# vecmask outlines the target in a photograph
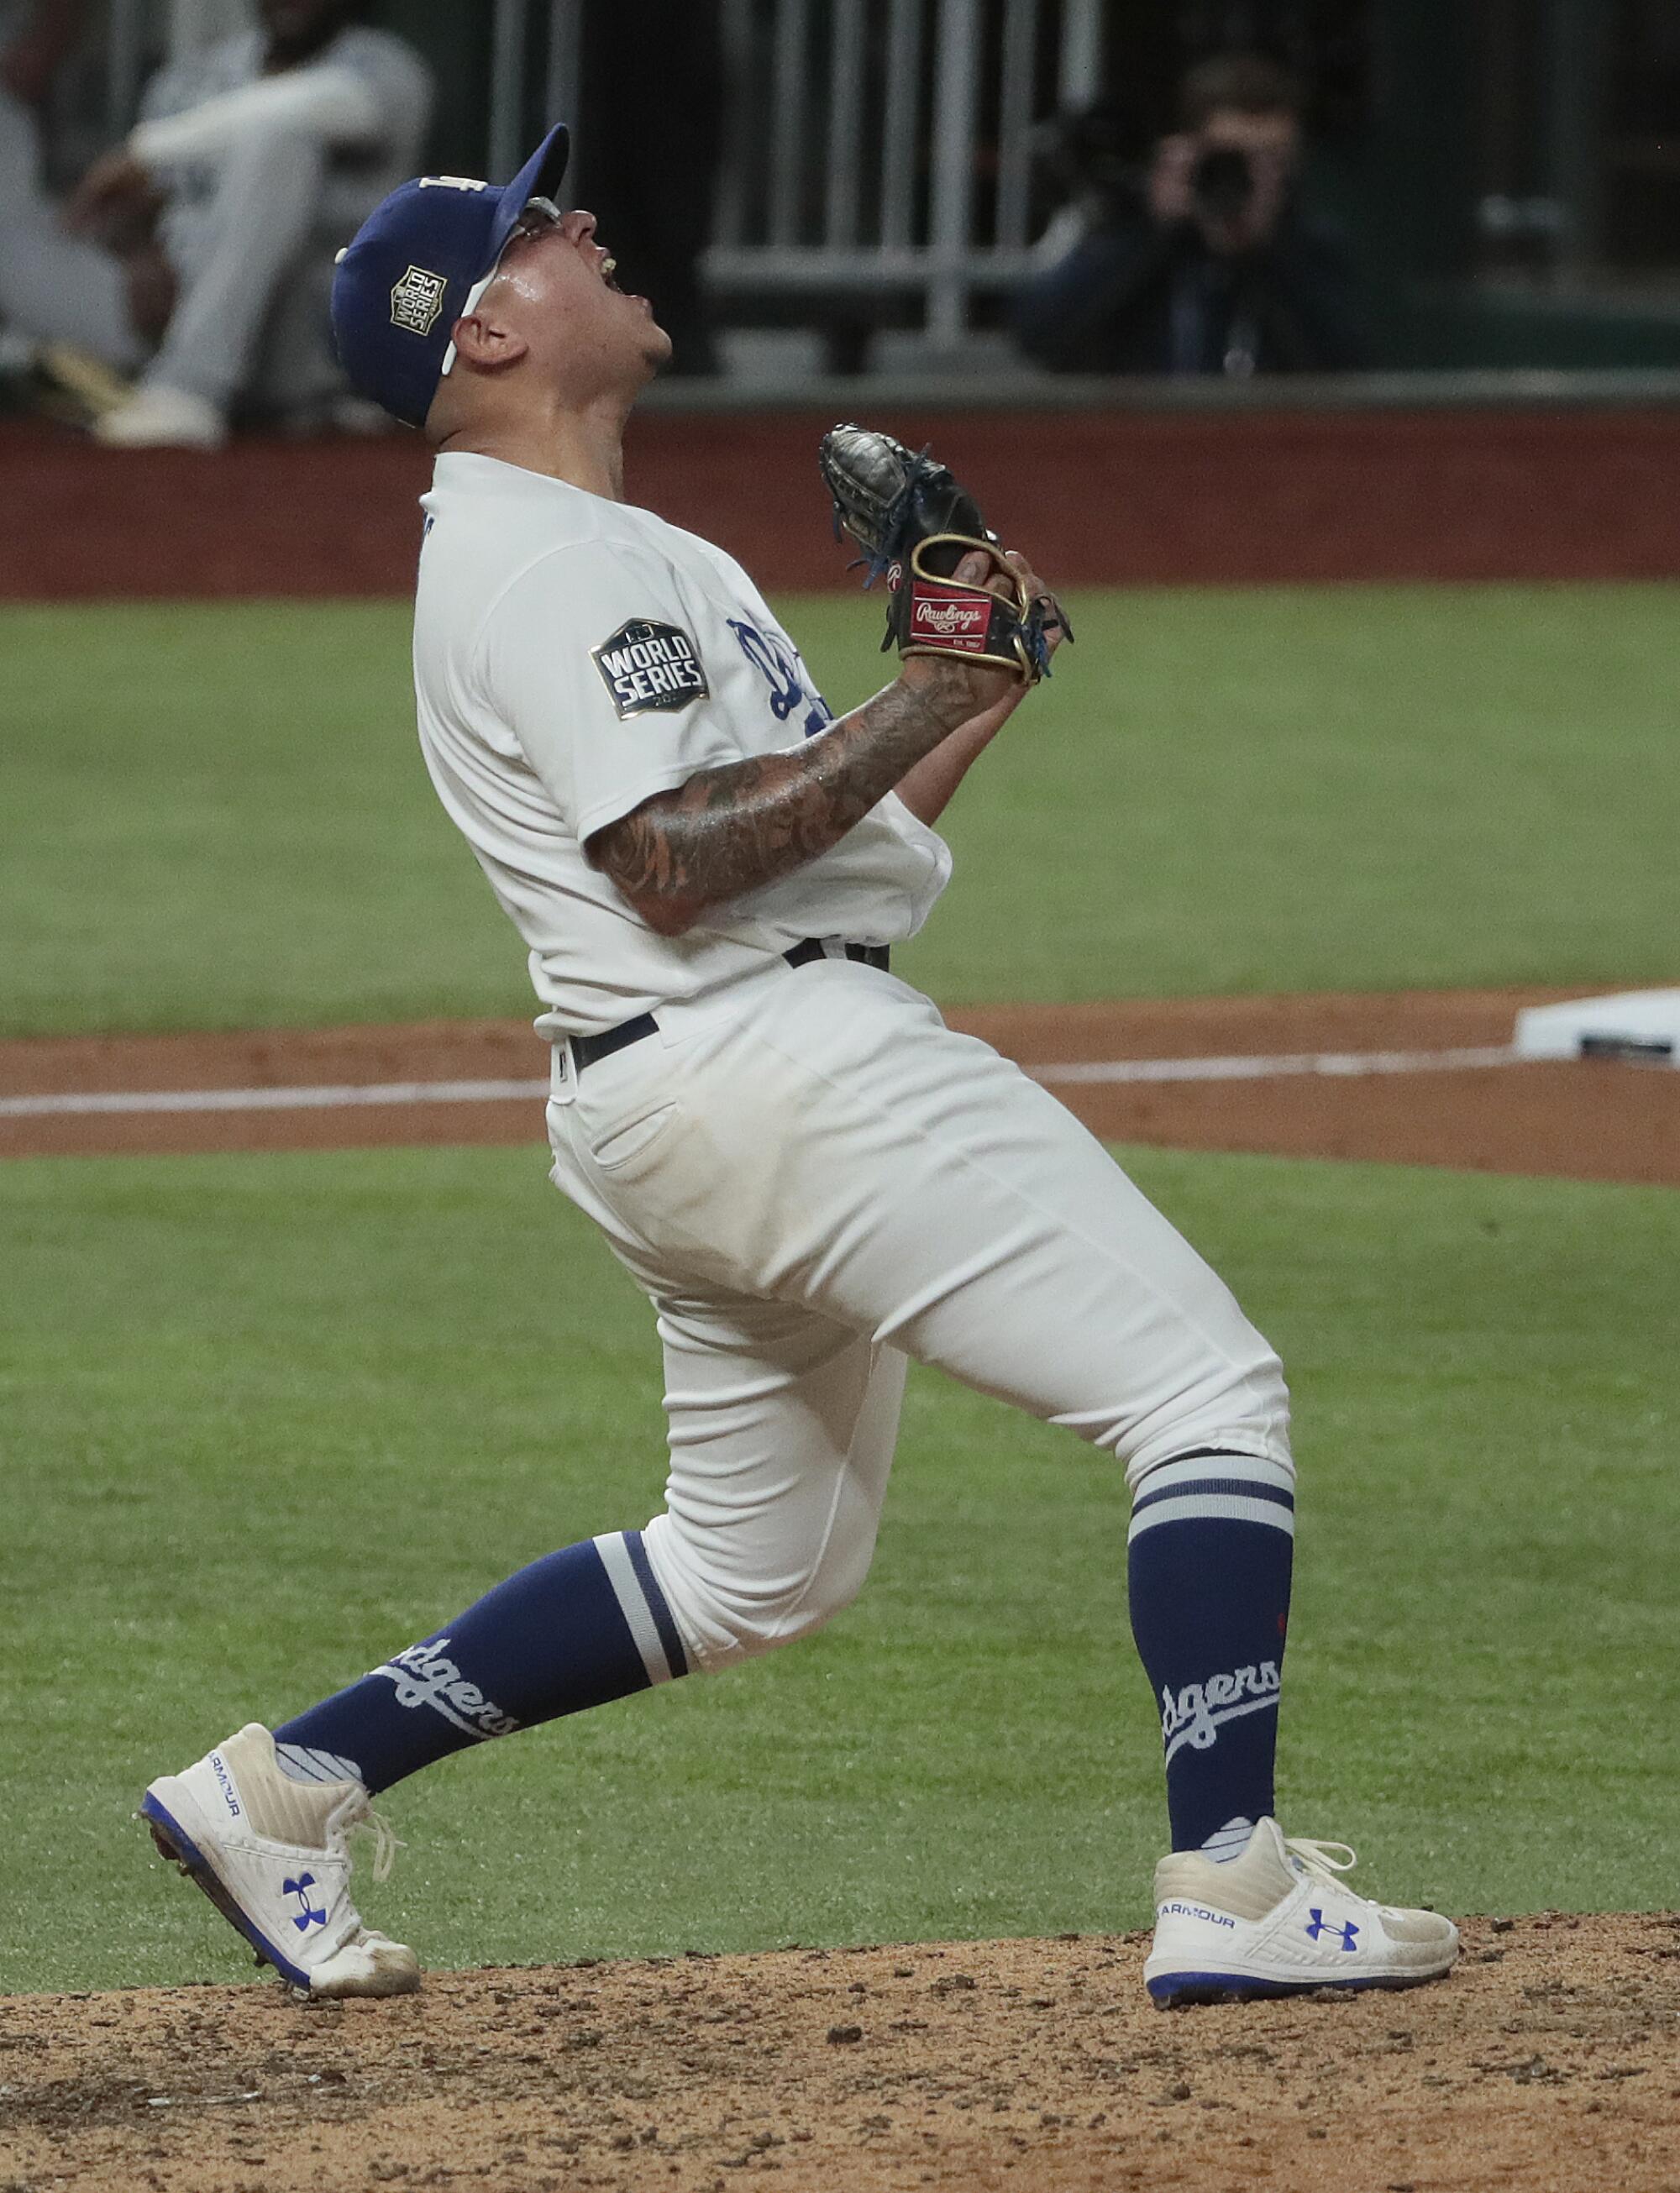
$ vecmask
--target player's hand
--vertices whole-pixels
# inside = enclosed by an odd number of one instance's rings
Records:
[[[67,201],[64,217],[66,226],[79,232],[93,229],[114,215],[140,211],[151,203],[155,192],[152,179],[146,167],[123,145],[102,154],[90,167]]]
[[[980,717],[995,713],[999,725],[1011,713],[1026,689],[1024,682],[1008,670],[991,665],[978,665],[955,655],[905,656],[901,662],[899,679],[945,720],[953,733]],[[975,552],[960,559],[952,575],[963,581],[1005,595],[1007,584],[995,573],[991,558]]]
[[[1005,551],[1005,559],[1018,575],[1025,586],[1028,600],[1045,604],[1046,610],[1044,627],[1048,654],[1052,656],[1071,633],[1054,596],[1034,570],[1028,558],[1018,551]],[[1003,590],[1001,581],[992,581],[994,591]]]
[[[1026,681],[1004,670],[966,663],[960,656],[906,656],[901,668],[901,680],[949,716],[952,731],[962,729],[978,743],[995,735],[1031,689]],[[960,562],[953,575],[967,584],[984,587],[1005,598],[1012,598],[1012,586],[985,554],[972,553]],[[1009,550],[1004,558],[1025,584],[1029,599],[1053,599],[1023,555]],[[1052,654],[1061,644],[1066,630],[1059,620],[1046,626],[1046,644]]]

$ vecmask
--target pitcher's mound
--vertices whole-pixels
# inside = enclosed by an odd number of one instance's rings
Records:
[[[301,2007],[273,1984],[16,1998],[0,2004],[0,2183],[14,2193],[71,2185],[118,2193],[338,2193],[338,2188],[486,2186],[499,2193],[735,2189],[763,2174],[783,2193],[934,2187],[1056,2193],[1175,2186],[1201,2193],[1436,2193],[1498,2188],[1664,2193],[1680,2186],[1680,1917],[1545,1915],[1466,1922],[1465,1960],[1449,1981],[1413,1991],[1156,2013],[1143,1994],[1139,1936],[666,1959],[433,1976],[422,1995],[385,2003]]]

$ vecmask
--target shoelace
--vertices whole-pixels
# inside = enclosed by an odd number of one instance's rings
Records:
[[[1299,1869],[1331,1885],[1339,1885],[1339,1876],[1353,1869],[1357,1862],[1354,1849],[1344,1842],[1302,1838],[1285,1838],[1285,1846]],[[1339,1859],[1331,1855],[1333,1852],[1345,1854]]]
[[[370,1875],[376,1884],[387,1879],[393,1870],[397,1851],[407,1846],[395,1833],[387,1820],[368,1802],[344,1824],[345,1835],[365,1832],[374,1837],[374,1850]]]
[[[1285,1846],[1299,1869],[1312,1877],[1335,1885],[1339,1876],[1351,1870],[1357,1862],[1353,1847],[1339,1841],[1326,1842],[1307,1838],[1285,1838]],[[1342,1892],[1385,1915],[1405,1915],[1402,1908],[1382,1904],[1375,1899],[1358,1897],[1357,1892],[1346,1888]],[[1329,1854],[1333,1851],[1345,1854],[1339,1860]]]

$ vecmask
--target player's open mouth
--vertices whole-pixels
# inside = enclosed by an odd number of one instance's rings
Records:
[[[639,293],[626,292],[616,279],[616,260],[611,255],[606,253],[599,262],[598,271],[605,286],[614,293],[626,297],[628,301],[636,304],[651,317],[651,306],[648,300]]]

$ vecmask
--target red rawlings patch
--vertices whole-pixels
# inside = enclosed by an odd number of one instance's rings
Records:
[[[911,640],[960,651],[983,651],[990,620],[990,604],[987,598],[920,587],[912,601],[909,634]]]

